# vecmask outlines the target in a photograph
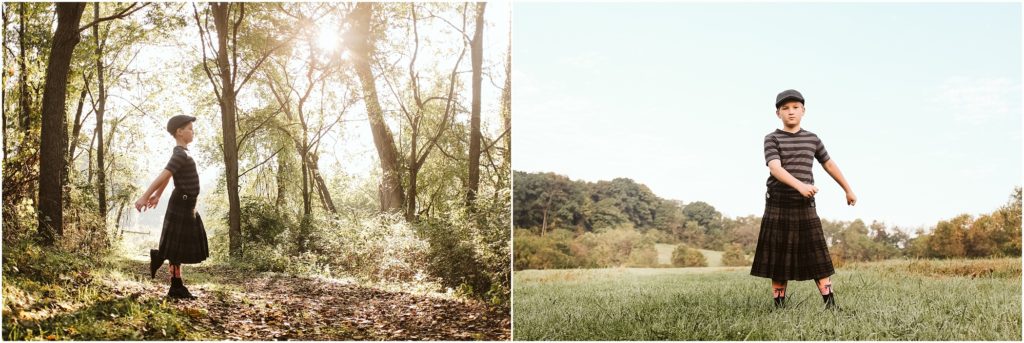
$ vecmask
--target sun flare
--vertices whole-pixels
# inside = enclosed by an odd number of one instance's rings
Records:
[[[334,52],[337,48],[340,38],[337,27],[337,26],[330,23],[319,26],[316,40],[316,45],[319,50],[323,52]]]

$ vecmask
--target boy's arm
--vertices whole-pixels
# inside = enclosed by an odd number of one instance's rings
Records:
[[[811,197],[819,190],[814,186],[808,185],[797,179],[782,167],[781,160],[775,159],[768,162],[768,166],[770,170],[771,175],[778,180],[800,192],[805,197]]]
[[[162,194],[163,189],[166,187],[172,175],[170,171],[164,169],[151,184],[141,197],[136,201],[135,206],[138,211],[142,211],[143,207],[148,207],[149,199],[154,193],[159,191],[160,192],[155,194]]]
[[[162,193],[166,188],[170,181],[173,176],[173,173],[172,176],[167,178],[164,178],[162,183],[158,186],[157,187],[154,193],[151,197],[159,198],[162,194]],[[170,172],[165,169],[163,172]],[[162,172],[161,175],[163,174]]]
[[[823,166],[826,171],[843,189],[846,193],[848,205],[855,205],[857,199],[854,193],[840,170],[838,166],[833,159],[830,159],[824,163]]]

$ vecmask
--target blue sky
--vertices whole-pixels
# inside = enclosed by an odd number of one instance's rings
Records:
[[[706,201],[728,216],[761,214],[767,169],[763,160],[762,137],[781,125],[773,106],[775,94],[790,87],[800,90],[807,99],[803,128],[818,134],[860,198],[857,207],[846,207],[842,190],[818,164],[815,169],[819,215],[824,218],[878,220],[905,228],[926,227],[961,213],[984,214],[1005,203],[1013,187],[1021,184],[1021,4],[792,4],[570,3],[562,4],[518,3],[513,6],[514,115],[513,164],[516,171],[551,171],[587,181],[627,177],[647,185],[659,196],[686,201]]]

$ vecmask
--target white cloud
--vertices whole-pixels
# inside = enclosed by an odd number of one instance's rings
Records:
[[[959,122],[975,124],[982,124],[994,119],[1003,117],[1012,114],[1014,110],[1019,109],[1021,87],[1019,83],[1004,77],[997,78],[989,77],[968,77],[958,76],[949,78],[939,86],[935,99],[937,103],[948,107],[954,114],[954,118]]]

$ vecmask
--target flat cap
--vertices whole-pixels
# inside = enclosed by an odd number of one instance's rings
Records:
[[[180,128],[185,125],[196,120],[197,118],[192,116],[184,115],[177,115],[170,118],[167,124],[167,131],[173,136],[178,128]]]
[[[793,89],[789,89],[782,92],[777,95],[777,99],[774,107],[779,108],[783,104],[788,101],[793,101],[793,100],[801,102],[803,105],[805,102],[805,100],[801,93]]]

